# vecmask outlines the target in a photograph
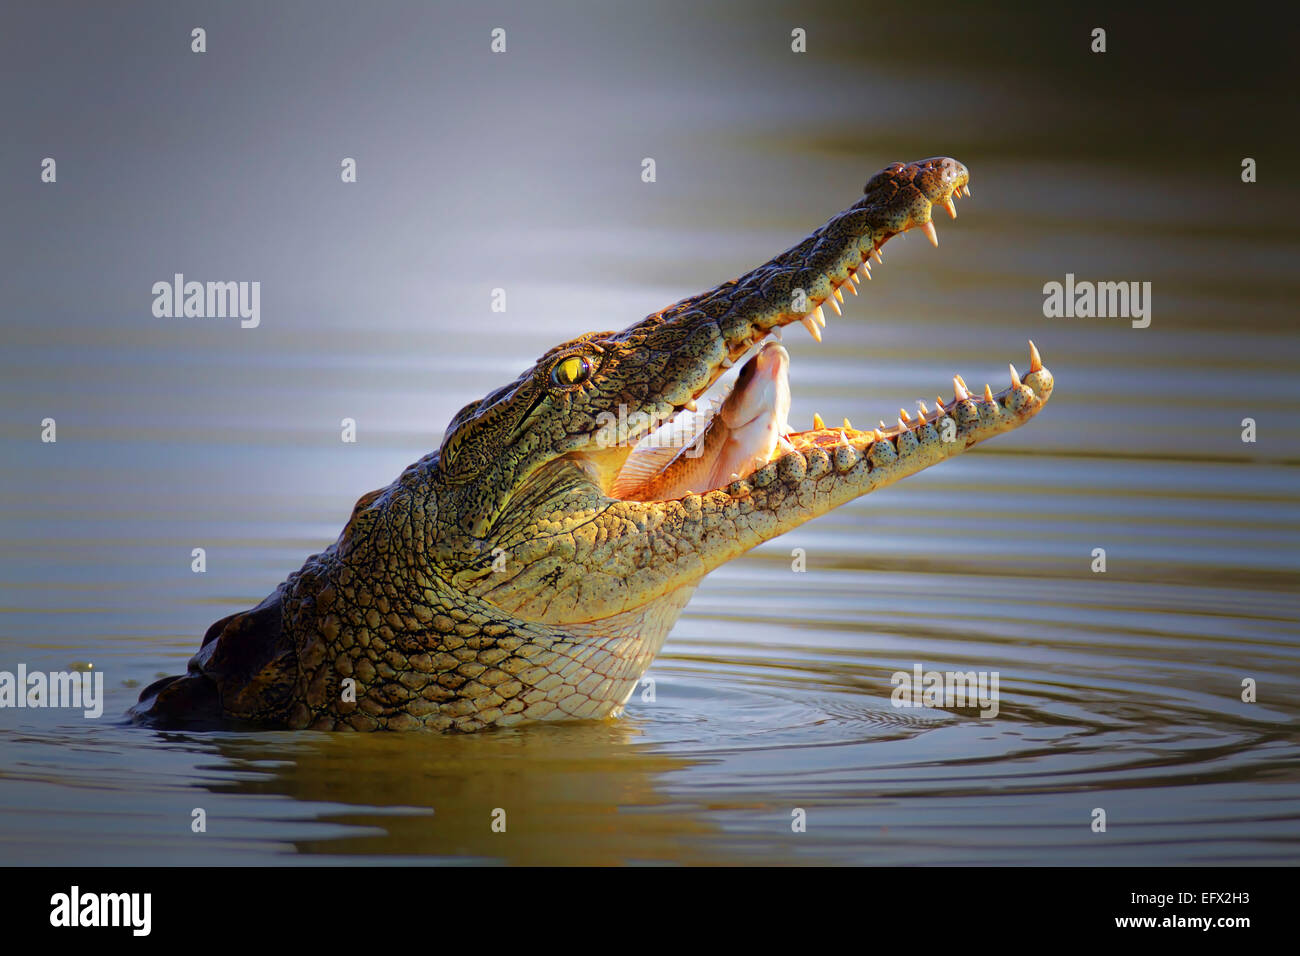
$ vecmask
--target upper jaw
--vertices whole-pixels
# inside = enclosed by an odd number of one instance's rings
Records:
[[[658,425],[685,409],[694,409],[698,400],[731,368],[757,346],[781,338],[783,327],[799,321],[821,343],[828,307],[840,315],[845,290],[856,296],[859,283],[871,279],[870,258],[882,263],[881,248],[894,236],[919,227],[935,247],[939,244],[932,218],[934,206],[941,206],[955,219],[955,199],[964,192],[969,197],[969,172],[962,163],[947,157],[935,157],[907,164],[895,163],[876,173],[865,186],[863,198],[831,219],[794,247],[735,280],[700,295],[683,300],[604,340],[612,349],[649,349],[668,353],[668,363],[681,370],[666,382],[658,383],[650,400],[636,403]],[[619,436],[619,443],[629,448],[652,429],[648,427]],[[602,472],[617,471],[618,456],[605,454]]]
[[[936,248],[939,240],[931,217],[935,206],[940,206],[956,219],[956,197],[969,194],[969,172],[963,164],[945,156],[905,164],[897,162],[875,174],[867,183],[861,200],[832,218],[797,245],[737,279],[650,316],[619,336],[663,333],[669,326],[682,331],[708,329],[709,347],[698,356],[708,367],[706,375],[693,375],[694,382],[675,381],[662,394],[675,411],[692,405],[729,369],[754,348],[771,339],[781,339],[781,328],[799,321],[818,343],[827,324],[825,309],[841,314],[845,291],[856,296],[859,283],[871,279],[870,259],[882,262],[881,249],[895,235],[919,228]]]

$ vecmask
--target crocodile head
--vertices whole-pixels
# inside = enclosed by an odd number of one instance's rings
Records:
[[[788,433],[771,452],[718,487],[669,499],[633,500],[611,494],[635,444],[696,404],[727,370],[790,323],[801,323],[820,342],[826,305],[838,312],[843,292],[871,275],[869,261],[892,236],[916,228],[938,245],[931,215],[937,205],[956,217],[954,199],[968,186],[968,171],[955,159],[937,158],[889,166],[869,179],[862,198],[787,251],[740,277],[666,308],[621,331],[593,332],[553,348],[513,382],[460,410],[437,452],[410,466],[392,486],[363,497],[335,546],[314,557],[256,610],[217,622],[190,666],[190,677],[222,715],[296,726],[375,728],[418,726],[467,730],[534,719],[602,717],[619,712],[702,576],[767,539],[1029,420],[1052,395],[1052,378],[1033,348],[1024,378],[1012,368],[1007,389],[971,394],[958,376],[953,398],[901,414],[892,427],[867,430],[835,427]],[[180,688],[155,685],[153,697],[183,703]]]
[[[513,383],[466,407],[453,419],[439,453],[437,472],[443,513],[456,516],[459,534],[439,540],[440,559],[456,587],[512,614],[550,625],[592,624],[640,609],[647,612],[740,553],[859,495],[883,486],[1027,420],[1049,399],[1052,376],[1031,356],[1029,373],[998,394],[969,395],[958,377],[952,399],[901,417],[888,429],[819,428],[790,434],[772,459],[706,494],[656,501],[623,501],[609,494],[634,445],[648,433],[695,405],[733,364],[791,323],[803,323],[819,342],[825,306],[838,311],[843,292],[869,273],[869,261],[892,236],[919,227],[938,245],[931,215],[937,205],[955,214],[954,200],[969,183],[966,167],[952,159],[938,158],[887,167],[869,180],[862,199],[782,255],[739,278],[648,317],[623,331],[587,334],[550,350]]]

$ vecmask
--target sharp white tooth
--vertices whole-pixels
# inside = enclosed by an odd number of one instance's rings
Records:
[[[873,250],[873,254],[877,262],[878,263],[883,264],[883,258],[879,246],[876,246]]]
[[[813,430],[820,430],[825,428],[825,424],[820,414],[814,412],[813,421]]]
[[[957,216],[956,208],[951,196],[945,198],[944,203],[946,209],[950,215],[954,220]]]
[[[933,246],[938,247],[939,243],[936,231],[932,221],[925,223],[921,229]]]
[[[964,390],[966,390],[969,394],[969,388],[965,382],[963,377],[958,374],[955,376],[955,380],[959,382]]]
[[[772,330],[771,334],[776,341],[781,342],[783,337],[781,327],[776,327]]]
[[[953,382],[955,399],[961,401],[969,398],[969,394],[960,379],[960,376],[954,376]]]
[[[1042,369],[1043,367],[1039,353],[1031,339],[1029,343],[1031,361],[1030,370],[1031,374]]]
[[[900,417],[898,421],[898,426],[901,431],[906,431],[910,429],[906,422]]]
[[[822,308],[819,304],[815,309],[812,314],[814,318],[821,327],[825,329],[827,322]]]
[[[858,293],[855,284],[856,280],[856,276],[853,276],[853,281],[846,280],[843,286],[849,288],[852,293],[856,296]]]
[[[900,408],[899,412],[900,414],[900,419],[905,422],[910,421],[910,417],[908,413],[904,408]]]
[[[943,397],[936,396],[937,407],[937,411],[940,415],[944,414],[945,410],[945,403]]]
[[[842,429],[839,433],[839,439],[840,443],[845,445],[849,444],[849,440],[847,436]]]
[[[969,198],[971,195],[968,184],[963,186],[963,192],[964,196]]]
[[[735,363],[728,355],[721,362],[721,366],[724,370],[732,368]]]
[[[994,404],[994,398],[990,386],[986,383],[984,391],[984,401],[989,404]]]
[[[1021,381],[1017,371],[1013,364],[1009,364],[1010,376],[1012,385],[1015,389],[1021,387]]]
[[[850,274],[850,278],[851,282],[855,285],[860,283],[860,279],[857,270],[853,270]],[[855,295],[856,293],[856,289],[854,289]]]
[[[919,401],[919,409],[922,417],[928,416],[929,412],[927,405],[924,401]]]
[[[802,323],[808,330],[816,342],[821,342],[822,338],[820,329],[812,317],[808,315],[804,315],[801,320]]]
[[[833,297],[832,297],[827,300],[835,311],[837,315],[842,315],[842,311],[837,303]]]
[[[782,451],[789,452],[794,451],[794,447],[787,437],[783,436],[778,436],[778,446]]]
[[[849,430],[853,430],[850,420],[847,417],[843,417],[843,428]]]
[[[837,286],[833,288],[833,294],[836,300],[841,303],[844,301],[842,293],[839,287]]]

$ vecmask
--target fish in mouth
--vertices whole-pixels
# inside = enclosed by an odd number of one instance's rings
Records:
[[[413,463],[390,485],[361,497],[337,541],[307,561],[258,606],[212,624],[185,675],[160,680],[145,690],[132,715],[152,726],[249,725],[314,729],[474,731],[529,722],[612,717],[619,714],[700,580],[711,570],[785,531],[1027,422],[1050,400],[1054,380],[1031,342],[1026,375],[1011,367],[1008,387],[973,391],[956,375],[951,398],[900,410],[895,424],[863,430],[815,421],[808,431],[789,431],[788,353],[773,341],[785,326],[799,322],[820,342],[828,308],[839,314],[844,291],[855,293],[889,238],[915,228],[939,244],[931,213],[936,206],[956,217],[955,198],[970,191],[967,167],[947,156],[887,166],[868,181],[863,197],[794,246],[746,274],[668,307],[621,331],[590,333],[551,349],[519,378],[463,408],[453,419],[438,450]],[[753,351],[731,391],[703,415],[697,403],[720,378]],[[652,440],[668,423],[683,436],[666,451]]]
[[[676,415],[670,422],[650,434],[635,447],[615,479],[609,493],[614,498],[643,501],[680,498],[687,494],[702,494],[718,488],[769,463],[779,446],[788,450],[790,392],[788,375],[790,354],[778,343],[769,340],[745,363],[732,387],[706,412],[690,408]]]

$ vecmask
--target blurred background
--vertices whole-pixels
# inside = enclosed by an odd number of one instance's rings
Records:
[[[1139,12],[1090,4],[1081,12],[996,4],[889,8],[845,3],[211,4],[12,4],[0,42],[0,280],[0,669],[102,669],[110,698],[98,722],[67,711],[0,710],[0,863],[502,860],[506,862],[1294,863],[1297,832],[1298,341],[1293,29],[1272,11],[1240,4],[1214,21],[1175,7]],[[154,733],[123,726],[119,717],[154,676],[181,672],[210,622],[256,603],[338,533],[356,499],[435,447],[455,410],[513,378],[551,345],[587,331],[614,329],[756,266],[852,203],[877,168],[941,153],[970,167],[972,198],[936,221],[942,246],[900,238],[820,346],[791,329],[793,422],[882,419],[949,389],[953,372],[999,389],[1034,339],[1058,383],[1051,404],[1029,426],[769,543],[706,579],[650,672],[656,691],[617,723],[527,728],[466,738]],[[1001,716],[890,707],[890,674],[913,668],[999,671]],[[260,281],[261,322],[154,317],[152,285],[178,273],[197,281]],[[1045,318],[1043,284],[1076,279],[1152,283],[1150,327],[1119,318]],[[510,810],[509,837],[489,833],[490,811]],[[193,807],[208,810],[209,833],[190,834]],[[808,832],[791,834],[790,808],[808,810]],[[1108,809],[1109,833],[1089,829],[1095,807]],[[1242,678],[1259,682],[1258,702],[1241,702]],[[340,442],[341,419],[357,421],[357,443]],[[40,182],[43,158],[57,160],[57,183]],[[340,181],[343,158],[356,159],[357,183]],[[794,547],[806,549],[808,572],[790,571]],[[193,28],[206,30],[206,53],[190,52]],[[57,443],[40,441],[44,418],[57,421]],[[1244,158],[1257,160],[1258,182],[1242,183]],[[490,311],[492,289],[506,289],[506,312]],[[506,52],[490,52],[492,29],[505,29]]]

